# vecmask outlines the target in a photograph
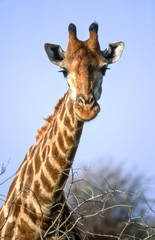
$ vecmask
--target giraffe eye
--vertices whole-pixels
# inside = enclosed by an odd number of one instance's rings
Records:
[[[100,70],[103,76],[105,75],[106,71],[106,70],[110,70],[111,69],[106,66],[103,66]]]
[[[65,78],[67,77],[68,73],[67,69],[63,68],[58,72],[62,72]]]

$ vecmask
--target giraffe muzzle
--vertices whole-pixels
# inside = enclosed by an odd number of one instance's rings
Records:
[[[77,95],[77,97],[75,107],[75,111],[79,120],[85,121],[89,121],[96,117],[100,110],[100,107],[96,100],[94,96],[92,95],[85,96],[81,94]]]

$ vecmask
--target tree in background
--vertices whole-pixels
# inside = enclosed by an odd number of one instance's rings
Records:
[[[145,180],[143,176],[134,177],[130,174],[122,175],[123,171],[121,167],[113,168],[112,170],[111,166],[106,166],[99,170],[94,171],[92,170],[83,170],[73,171],[70,181],[68,183],[68,190],[66,189],[67,196],[71,211],[72,212],[84,239],[95,240],[108,239],[106,240],[121,239],[128,240],[132,239],[136,240],[145,239],[155,240],[155,229],[151,223],[155,222],[155,213],[153,210],[153,205],[152,201],[145,197],[145,189],[143,189],[143,183]]]

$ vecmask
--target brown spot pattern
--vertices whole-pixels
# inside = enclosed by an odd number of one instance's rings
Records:
[[[34,183],[34,192],[36,196],[40,194],[39,193],[41,189],[40,184],[38,180],[37,179]]]
[[[63,168],[66,164],[66,160],[67,162],[66,158],[60,156],[60,157],[55,158],[55,159],[59,165],[60,166]]]
[[[28,163],[26,161],[23,165],[22,163],[22,167],[20,171],[20,179],[23,179],[24,177],[27,166]]]
[[[57,148],[56,143],[54,141],[52,148],[52,156],[55,158],[59,157],[59,152]]]
[[[71,133],[74,129],[71,124],[71,122],[66,112],[64,119],[64,125],[68,128]]]
[[[66,107],[66,105],[64,104],[60,114],[60,119],[62,122],[62,118],[63,119]]]
[[[64,140],[62,135],[59,129],[58,137],[57,138],[58,144],[61,150],[61,152],[62,150],[65,155],[67,152],[67,150],[64,145]]]
[[[33,175],[33,171],[32,160],[28,167],[27,171],[27,175]]]
[[[18,218],[20,212],[21,204],[21,198],[18,198],[15,202],[12,208],[13,208],[13,216],[16,218]]]
[[[34,162],[35,166],[35,174],[37,174],[39,172],[41,164],[41,162],[39,154],[39,150],[38,150],[35,156]]]
[[[31,203],[29,207],[27,204],[24,204],[24,213],[31,219],[34,224],[36,224],[37,220],[37,216],[36,211],[33,205]]]
[[[8,240],[9,240],[13,238],[15,224],[14,220],[13,222],[7,222],[7,225],[5,231],[5,235],[4,233],[5,238],[3,239]]]
[[[46,169],[49,173],[54,181],[56,181],[58,178],[59,174],[59,170],[55,169],[51,164],[49,159],[47,159],[45,165]]]
[[[40,239],[38,235],[38,238],[36,238],[36,234],[34,230],[35,229],[32,229],[28,223],[22,218],[21,219],[21,224],[18,225],[19,233],[19,237],[16,239],[23,240],[31,240],[33,239],[38,240]]]
[[[0,228],[1,228],[3,224],[5,219],[4,213],[5,212],[1,211],[0,216]]]
[[[32,162],[31,162],[28,167],[27,172],[27,176],[26,185],[28,185],[29,189],[32,183],[34,172]]]
[[[53,131],[54,137],[56,135],[57,131],[57,121],[56,120],[53,127]],[[51,132],[50,137],[51,140],[53,136]]]
[[[6,200],[7,201],[12,192],[13,191],[16,184],[16,182],[18,178],[18,176],[15,176],[15,177],[10,187]]]
[[[67,106],[68,104],[68,109],[71,119],[72,117],[72,121],[74,124],[75,119],[73,107],[73,103],[72,105],[70,102],[69,100]]]
[[[45,146],[42,152],[42,156],[43,162],[45,159],[46,154],[47,146]]]
[[[50,204],[51,203],[51,199],[50,199],[44,195],[42,195],[41,187],[39,182],[38,181],[37,179],[34,184],[34,190],[35,196],[34,196],[38,202],[39,205],[44,204]]]
[[[63,190],[63,188],[68,178],[70,170],[70,166],[67,166],[69,167],[62,171],[64,172],[62,173],[60,178],[56,189],[54,193],[54,196],[53,197],[55,202],[57,200],[61,194]]]
[[[17,195],[17,191],[15,187],[14,191],[12,191],[12,195],[10,195],[9,201],[10,205],[15,199]]]
[[[52,193],[53,189],[53,186],[51,186],[51,182],[50,181],[45,175],[42,169],[41,173],[40,178],[42,182],[43,186],[43,188],[45,188],[48,192]]]
[[[72,136],[73,135],[68,135],[67,131],[65,129],[63,133],[64,135],[64,139],[67,145],[70,146],[73,144],[74,140]]]
[[[36,149],[36,145],[33,145],[29,148],[31,148],[29,154],[29,158],[32,158],[35,153]]]

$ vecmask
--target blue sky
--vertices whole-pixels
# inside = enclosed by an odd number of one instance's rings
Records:
[[[85,40],[89,37],[88,27],[95,20],[99,25],[99,39],[101,47],[104,51],[108,43],[121,40],[125,42],[125,48],[121,59],[116,63],[110,66],[111,70],[107,72],[103,85],[103,93],[100,101],[101,111],[97,118],[91,122],[85,124],[79,148],[74,163],[74,167],[84,166],[93,168],[103,166],[105,162],[111,167],[118,164],[122,164],[122,168],[133,173],[139,173],[151,179],[150,184],[154,185],[155,177],[155,70],[154,62],[155,46],[155,0],[146,0],[127,1],[121,0],[73,0],[64,1],[40,0],[13,0],[0,0],[0,134],[0,165],[9,163],[5,174],[0,177],[0,183],[15,172],[21,164],[28,149],[35,141],[36,130],[44,123],[43,118],[51,114],[57,101],[67,90],[67,84],[61,73],[58,72],[59,68],[51,64],[46,55],[43,46],[45,42],[59,44],[66,50],[68,39],[68,26],[70,22],[76,24],[79,39]],[[0,186],[0,193],[6,194],[11,181]]]

